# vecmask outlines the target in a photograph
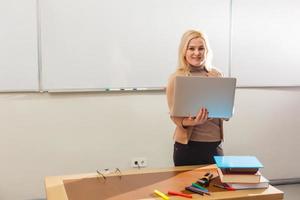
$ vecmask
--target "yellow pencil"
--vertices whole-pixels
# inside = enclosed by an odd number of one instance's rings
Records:
[[[163,193],[157,190],[154,190],[155,195],[156,194],[165,200],[169,200],[169,197],[167,196]]]

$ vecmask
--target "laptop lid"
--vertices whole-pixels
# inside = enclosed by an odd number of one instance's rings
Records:
[[[229,78],[209,77],[187,76],[177,76],[175,79],[174,105],[171,111],[172,116],[186,117],[191,116],[193,117],[197,115],[201,107],[207,108],[209,113],[208,116],[210,118],[228,118],[232,117],[233,113],[234,101],[236,82],[236,78]]]

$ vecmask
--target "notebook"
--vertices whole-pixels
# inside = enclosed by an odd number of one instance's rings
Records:
[[[259,160],[254,156],[214,156],[214,159],[218,168],[262,168],[263,166]]]
[[[175,78],[174,105],[171,111],[171,116],[186,117],[190,116],[195,117],[201,108],[204,107],[209,111],[208,118],[228,118],[232,117],[233,113],[234,100],[236,83],[236,78],[228,78],[208,77],[186,76],[178,76]]]
[[[263,176],[261,176],[260,181],[257,183],[227,183],[228,186],[233,188],[236,189],[253,189],[264,188],[268,188],[269,184],[269,180],[267,179]]]
[[[222,170],[219,168],[217,168],[218,174],[222,183],[259,183],[260,181],[261,175],[259,171],[257,173],[253,174],[223,174]]]

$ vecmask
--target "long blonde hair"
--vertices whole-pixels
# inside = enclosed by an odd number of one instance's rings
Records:
[[[189,43],[192,39],[199,38],[203,39],[206,48],[205,57],[204,66],[207,71],[210,71],[212,67],[212,52],[210,48],[208,40],[205,34],[199,31],[194,30],[190,30],[186,32],[185,32],[182,37],[181,40],[179,47],[178,58],[178,64],[177,71],[184,72],[185,74],[189,73],[190,69],[190,67],[186,60],[185,56],[188,46]]]

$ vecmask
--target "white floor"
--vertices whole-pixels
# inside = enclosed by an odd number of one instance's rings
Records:
[[[291,184],[287,185],[279,185],[275,186],[275,187],[284,192],[284,200],[300,200],[300,184]]]

